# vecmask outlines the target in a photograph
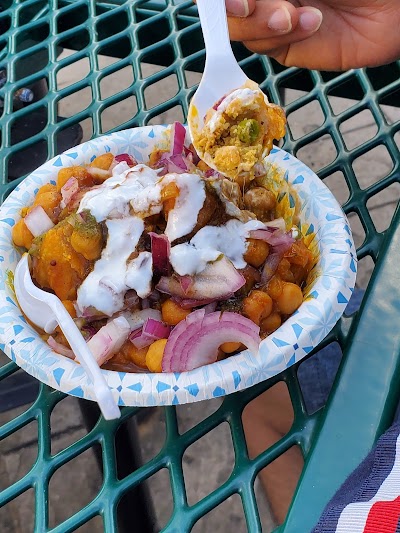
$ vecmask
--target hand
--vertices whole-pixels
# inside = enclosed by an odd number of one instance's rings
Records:
[[[226,0],[231,40],[242,41],[252,51],[270,56],[286,66],[295,66],[321,70],[341,70],[386,64],[400,58],[400,9],[398,0],[290,0]]]

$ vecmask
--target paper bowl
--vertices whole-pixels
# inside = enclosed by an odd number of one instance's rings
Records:
[[[278,148],[274,148],[267,159],[273,169],[279,169],[282,182],[290,185],[300,204],[299,218],[301,233],[308,238],[310,247],[318,256],[315,266],[310,274],[303,304],[277,331],[261,342],[258,355],[253,355],[247,351],[189,372],[160,374],[144,373],[136,374],[103,370],[104,375],[119,405],[144,406],[183,404],[222,396],[244,389],[278,374],[303,358],[328,334],[342,314],[351,296],[355,282],[357,261],[349,224],[337,201],[316,175],[300,161]],[[20,219],[20,208],[31,204],[39,187],[55,180],[61,167],[88,163],[99,154],[110,151],[114,154],[129,153],[139,161],[146,162],[154,146],[158,146],[168,138],[167,126],[148,126],[107,135],[74,148],[44,164],[23,181],[4,202],[0,210],[0,348],[19,366],[42,382],[71,395],[94,400],[94,394],[91,385],[80,365],[54,352],[25,321],[13,291],[12,276],[21,253],[13,246],[11,236],[12,226]],[[279,201],[287,203],[289,211],[294,205],[293,193],[288,192],[280,196]]]

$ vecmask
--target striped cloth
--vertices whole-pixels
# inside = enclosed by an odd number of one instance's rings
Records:
[[[326,507],[317,525],[311,533],[400,533],[400,424],[396,423],[379,439],[375,447],[363,462],[349,477]]]

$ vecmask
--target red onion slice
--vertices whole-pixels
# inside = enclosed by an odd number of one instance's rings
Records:
[[[170,155],[173,156],[177,155],[181,155],[183,151],[186,134],[186,130],[184,126],[179,122],[175,122],[171,129],[171,144]]]
[[[104,326],[89,340],[87,344],[98,364],[101,366],[113,356],[122,346],[127,339],[130,331],[130,326],[127,320],[122,316],[120,316],[112,320],[111,320]]]
[[[171,327],[167,326],[163,323],[159,321],[149,318],[146,321],[141,330],[136,330],[130,334],[129,339],[136,348],[141,349],[150,346],[154,341],[168,337],[171,331]]]
[[[173,277],[162,277],[156,288],[161,292],[183,299],[208,300],[208,302],[220,299],[224,299],[241,288],[245,283],[245,279],[225,256],[220,256],[222,257],[213,262],[208,264],[204,270],[198,274],[192,277],[193,283],[186,293],[184,291],[179,280]]]
[[[230,312],[205,314],[204,310],[199,310],[191,314],[174,328],[167,342],[163,355],[162,368],[164,372],[182,372],[192,370],[201,366],[212,363],[217,360],[219,346],[226,342],[239,342],[243,344],[254,353],[257,353],[260,341],[259,334],[259,328],[253,322],[239,314]]]
[[[153,264],[153,268],[155,273],[162,276],[168,276],[171,270],[171,266],[169,261],[170,251],[170,243],[166,235],[159,235],[153,232],[149,232],[151,240],[151,249]]]
[[[79,183],[77,179],[73,177],[70,177],[61,189],[62,199],[60,203],[61,208],[66,208],[72,200],[79,190]]]
[[[54,224],[42,206],[35,206],[26,216],[24,219],[26,225],[34,237],[37,237],[48,231],[55,226]]]

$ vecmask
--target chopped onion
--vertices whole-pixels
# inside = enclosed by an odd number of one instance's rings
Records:
[[[205,299],[201,300],[197,299],[184,298],[172,297],[172,300],[184,309],[190,309],[210,305],[217,304],[218,301],[226,300],[232,297],[234,293],[228,293],[224,297],[216,299]]]
[[[171,331],[171,327],[167,326],[160,321],[155,320],[149,317],[144,324],[143,328],[135,331],[130,334],[129,339],[136,348],[141,349],[151,345],[154,341],[168,337]]]
[[[135,166],[138,164],[136,160],[133,157],[126,153],[122,154],[120,154],[115,156],[115,158],[114,158],[117,163],[126,162],[130,167]]]
[[[208,300],[208,302],[224,298],[240,289],[245,283],[245,278],[236,269],[233,265],[223,254],[220,258],[213,262],[208,264],[204,270],[191,278],[193,282],[186,292],[183,289],[179,280],[175,277],[162,277],[156,288],[161,292],[184,299]]]
[[[135,290],[131,289],[133,290],[129,290],[125,293],[124,300],[124,309],[130,309],[138,307],[139,302],[139,298]]]
[[[238,342],[248,347],[253,353],[257,353],[260,341],[259,332],[259,327],[250,320],[237,313],[227,312],[217,312],[206,314],[204,310],[198,310],[189,315],[174,328],[169,337],[165,348],[162,363],[162,371],[167,372],[180,372],[189,371],[204,365],[212,363],[217,360],[219,346],[226,342]]]
[[[180,276],[179,279],[181,285],[182,291],[183,289],[184,294],[187,294],[192,285],[193,285],[194,281],[193,277],[188,275],[184,275],[186,276]]]
[[[98,364],[101,366],[113,356],[122,346],[128,338],[130,330],[130,326],[127,320],[122,316],[120,316],[112,320],[111,320],[104,326],[89,340],[87,344]]]
[[[282,260],[284,252],[280,251],[274,252],[269,254],[265,263],[263,269],[261,276],[261,284],[265,284],[272,278],[276,271],[281,260]]]
[[[76,358],[72,350],[59,343],[51,336],[50,336],[47,341],[48,345],[52,348],[53,351],[57,353],[67,357],[71,359],[72,359]]]
[[[86,169],[93,177],[97,178],[104,179],[104,180],[110,177],[110,171],[108,170],[101,169],[96,167],[92,167],[88,166]]]
[[[167,236],[163,234],[159,235],[153,232],[149,232],[151,240],[151,249],[153,264],[153,268],[155,273],[162,276],[168,276],[171,270],[171,266],[169,261],[170,251],[170,243]]]
[[[135,331],[141,328],[148,318],[152,318],[153,319],[161,322],[162,320],[161,312],[158,310],[150,308],[146,309],[130,312],[126,311],[119,315],[123,317],[128,321],[130,328],[130,332]]]
[[[24,219],[26,225],[34,237],[37,237],[53,228],[54,224],[42,206],[38,205],[33,208],[26,216]]]
[[[73,177],[70,177],[61,189],[61,191],[62,199],[60,203],[61,208],[65,208],[72,200],[75,195],[79,190],[79,183],[77,179]]]

